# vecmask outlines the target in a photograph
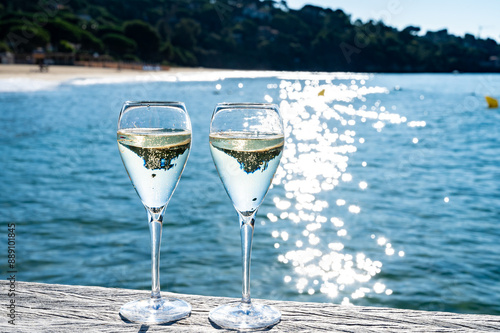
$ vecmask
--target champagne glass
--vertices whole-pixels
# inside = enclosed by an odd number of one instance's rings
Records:
[[[135,189],[147,211],[151,240],[152,284],[151,298],[129,302],[121,307],[120,314],[128,320],[145,324],[157,324],[175,321],[188,316],[191,311],[191,306],[183,300],[172,298],[162,298],[160,294],[159,265],[163,217],[165,209],[179,181],[189,155],[191,143],[191,123],[186,109],[183,103],[175,102],[127,102],[123,105],[119,118],[117,136],[118,147],[124,166]]]
[[[240,302],[235,302],[219,306],[210,312],[209,319],[221,327],[233,329],[255,329],[264,328],[280,322],[281,314],[278,310],[271,306],[251,302],[250,291],[250,271],[251,251],[254,227],[254,217],[267,192],[280,161],[284,144],[283,122],[277,106],[272,104],[230,103],[223,103],[216,106],[212,116],[209,139],[211,152],[216,168],[228,195],[232,202],[239,216],[242,253],[242,297]]]

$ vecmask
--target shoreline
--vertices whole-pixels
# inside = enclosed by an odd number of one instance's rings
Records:
[[[317,72],[252,70],[207,68],[199,67],[172,67],[167,70],[149,71],[130,69],[123,69],[79,66],[63,65],[57,65],[49,66],[48,72],[40,72],[38,65],[16,64],[0,64],[0,93],[13,92],[25,92],[52,89],[62,84],[81,85],[156,82],[201,81],[213,82],[226,79],[237,78],[267,78],[274,77],[287,80],[308,79],[320,80],[343,79],[367,79],[373,74],[365,73],[333,72]]]
[[[17,79],[24,79],[46,81],[57,83],[78,79],[116,79],[134,77],[138,78],[143,77],[149,77],[154,75],[169,76],[174,76],[204,73],[212,73],[228,70],[201,68],[192,68],[172,67],[168,70],[160,71],[149,71],[126,69],[116,70],[118,69],[80,66],[73,66],[55,65],[49,66],[48,72],[40,72],[38,65],[18,64],[0,64],[0,80]]]
[[[67,65],[53,65],[49,66],[48,72],[40,72],[38,65],[30,64],[0,64],[0,93],[9,92],[23,92],[51,89],[62,84],[69,83],[73,85],[102,84],[111,84],[131,82],[156,82],[195,81],[215,81],[232,78],[264,78],[275,77],[290,80],[304,79],[325,80],[339,79],[343,80],[360,79],[368,79],[376,75],[421,75],[438,74],[460,75],[455,73],[372,73],[350,72],[323,72],[258,70],[226,69],[195,67],[171,67],[167,70],[151,71],[143,70],[94,67]],[[462,73],[472,75],[500,75],[500,73]]]
[[[7,79],[21,78],[48,81],[57,81],[62,82],[73,79],[100,78],[142,76],[161,75],[159,76],[171,75],[171,76],[221,72],[226,73],[261,73],[263,72],[287,74],[285,73],[312,74],[328,74],[332,75],[345,74],[366,75],[389,74],[419,75],[424,74],[451,74],[455,75],[464,74],[477,74],[481,75],[488,74],[500,74],[497,72],[463,72],[459,73],[445,72],[358,72],[343,71],[331,72],[299,70],[295,71],[267,70],[236,69],[218,68],[192,67],[171,67],[167,70],[151,71],[144,70],[107,68],[86,66],[70,65],[50,65],[48,72],[40,72],[38,65],[32,64],[0,64],[0,80]]]

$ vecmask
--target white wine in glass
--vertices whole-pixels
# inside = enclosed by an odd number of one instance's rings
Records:
[[[241,241],[242,245],[242,298],[240,302],[231,303],[220,306],[210,312],[209,317],[214,323],[224,328],[237,329],[256,329],[263,328],[279,323],[282,314],[274,307],[251,302],[250,293],[250,271],[251,251],[255,221],[254,217],[268,190],[280,161],[284,144],[284,135],[282,119],[277,106],[272,104],[253,104],[247,103],[239,104],[225,103],[217,105],[212,116],[209,136],[211,153],[220,178],[239,216]]]
[[[118,124],[117,139],[120,154],[127,173],[148,214],[151,242],[152,280],[152,292],[150,298],[127,303],[120,308],[120,313],[125,319],[135,322],[147,324],[159,324],[178,320],[188,316],[191,311],[191,306],[184,301],[173,298],[162,298],[160,294],[159,266],[161,237],[164,211],[178,183],[188,158],[191,145],[191,125],[189,117],[184,105],[178,102],[126,102],[121,111]]]

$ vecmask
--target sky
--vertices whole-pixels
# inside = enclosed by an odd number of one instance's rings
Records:
[[[410,25],[421,27],[421,35],[426,32],[447,29],[449,33],[459,36],[469,33],[477,37],[494,39],[500,43],[500,1],[496,0],[454,0],[348,0],[286,0],[288,7],[292,9],[301,9],[305,4],[310,4],[325,8],[341,9],[351,16],[352,21],[360,18],[364,23],[370,19],[383,21],[387,25],[398,28],[400,30]]]

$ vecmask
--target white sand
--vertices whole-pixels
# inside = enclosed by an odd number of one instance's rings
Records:
[[[48,81],[57,82],[62,82],[74,79],[89,79],[112,78],[120,79],[121,78],[157,75],[174,75],[193,74],[205,72],[217,72],[217,69],[195,68],[172,68],[166,71],[147,71],[123,69],[119,71],[115,69],[75,66],[49,66],[48,72],[40,72],[38,65],[6,65],[2,64],[0,67],[0,80],[11,79],[27,79]]]

